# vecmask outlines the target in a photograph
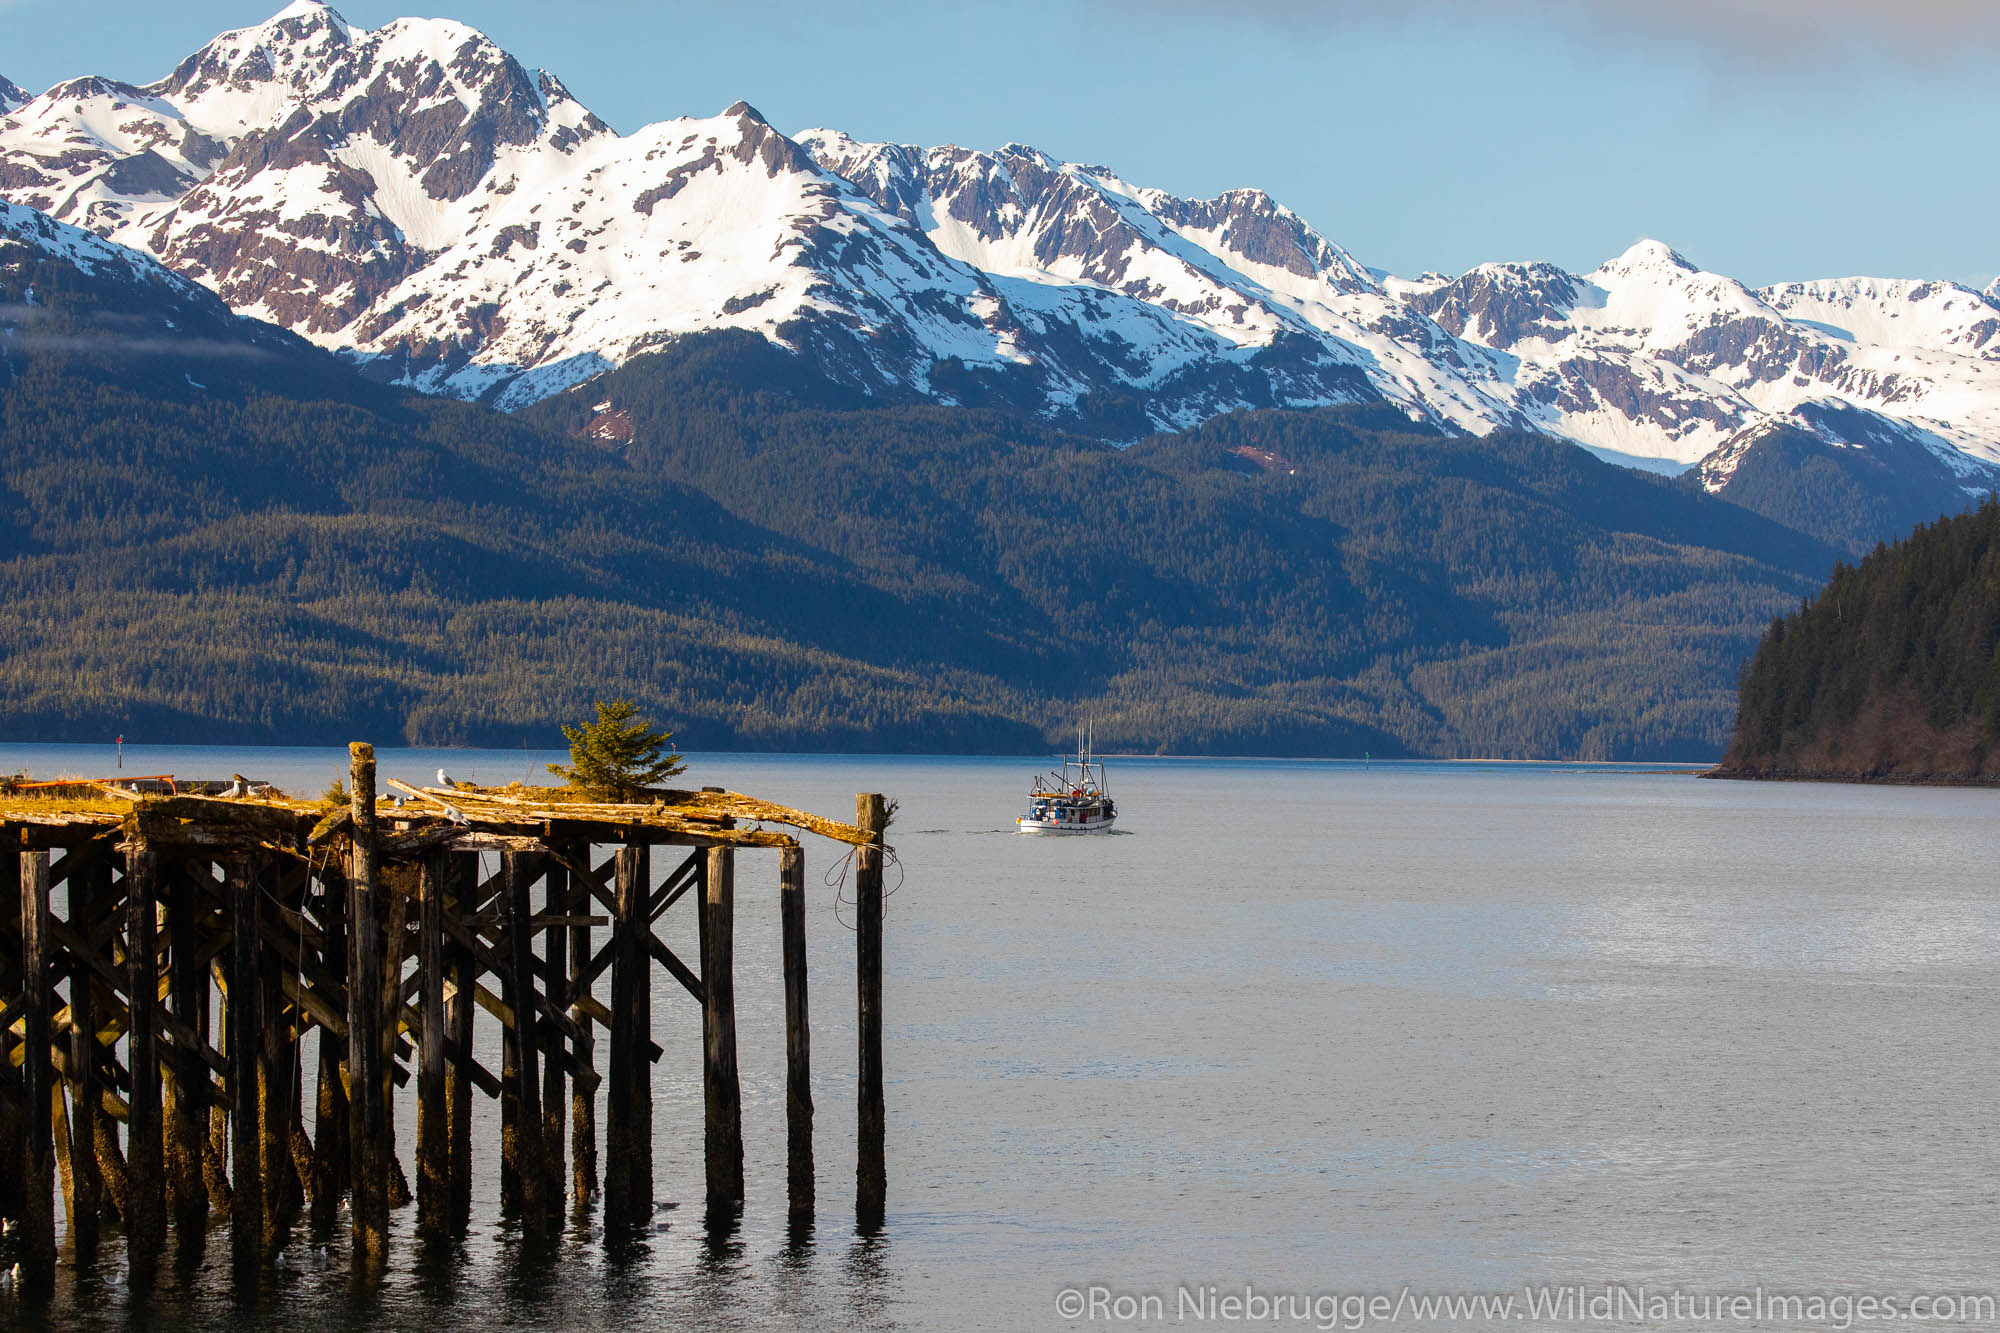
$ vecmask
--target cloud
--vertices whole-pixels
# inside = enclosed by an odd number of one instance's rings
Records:
[[[271,351],[251,344],[154,330],[159,322],[145,317],[108,312],[94,312],[84,328],[53,332],[45,327],[51,320],[50,312],[43,307],[20,304],[0,304],[0,350],[18,354],[57,353],[83,354],[130,359],[162,357],[198,361],[262,361],[272,359]]]
[[[1385,26],[1444,21],[1516,29],[1525,27],[1584,36],[1657,40],[1720,54],[1755,58],[1839,55],[1861,57],[1892,56],[1904,60],[1955,62],[1973,52],[2000,49],[2000,7],[1991,0],[1105,0],[1122,9],[1162,7],[1195,16],[1253,16],[1303,38],[1356,23]]]

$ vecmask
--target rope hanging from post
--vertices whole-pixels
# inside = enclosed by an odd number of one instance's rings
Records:
[[[836,918],[844,928],[854,932],[858,926],[841,912],[843,908],[854,908],[859,904],[847,895],[848,876],[861,846],[850,845],[849,851],[823,874],[823,884],[835,890],[834,910]],[[884,858],[884,868],[894,867],[899,874],[895,886],[886,888],[883,895],[885,920],[888,900],[901,888],[906,877],[906,870],[893,845],[882,844],[879,848]]]

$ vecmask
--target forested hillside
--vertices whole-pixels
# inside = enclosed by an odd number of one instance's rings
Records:
[[[0,410],[7,511],[0,581],[0,717],[21,738],[320,740],[359,734],[427,742],[544,740],[601,694],[632,693],[694,746],[1034,750],[1088,714],[1108,747],[1185,752],[1698,756],[1721,748],[1732,666],[1770,612],[1802,595],[1831,557],[1796,534],[1533,436],[1470,441],[1417,434],[1394,412],[1251,413],[1122,452],[987,411],[857,408],[830,385],[804,384],[757,338],[698,338],[521,419],[371,388],[302,346],[132,361],[103,309],[70,309],[66,336],[12,358]]]
[[[1034,751],[1089,716],[1106,748],[1218,753],[1697,757],[1722,748],[1735,664],[1768,616],[1805,594],[1832,561],[1827,549],[1779,525],[1539,437],[1442,438],[1384,407],[1239,414],[1123,451],[991,409],[868,406],[747,332],[688,339],[517,417],[376,387],[290,335],[234,318],[207,293],[140,265],[75,262],[17,244],[0,247],[0,720],[17,738],[320,741],[355,735],[424,742],[545,743],[600,696],[633,695],[691,746]]]
[[[1772,621],[1743,676],[1735,736],[1719,775],[1765,777],[1796,776],[1899,780],[2000,780],[2000,553],[2000,505],[1990,500],[1972,513],[1939,520],[1851,565],[1838,564],[1824,589],[1798,609]]]
[[[1864,555],[1879,543],[1898,540],[1920,524],[1970,509],[2000,481],[2000,474],[1976,465],[1909,426],[1840,405],[1821,403],[1804,405],[1795,412],[1802,424],[1766,425],[1745,433],[1677,479],[1685,489],[1702,490],[1817,538],[1850,557]]]
[[[573,438],[615,438],[634,468],[685,482],[746,520],[843,559],[927,617],[948,606],[1016,625],[1024,643],[1043,643],[1001,669],[1047,701],[1044,726],[1089,711],[1105,744],[1150,749],[1307,753],[1697,755],[1719,751],[1731,704],[1729,682],[1759,623],[1810,587],[1833,556],[1800,534],[1541,437],[1448,438],[1420,432],[1386,408],[1240,414],[1119,452],[989,413],[927,407],[854,410],[834,385],[801,383],[790,359],[745,334],[686,341],[524,415]]]

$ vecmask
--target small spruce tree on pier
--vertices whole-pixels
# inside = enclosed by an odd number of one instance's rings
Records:
[[[599,800],[631,800],[685,770],[683,758],[670,751],[671,734],[653,730],[646,720],[638,718],[638,705],[629,699],[596,702],[596,720],[562,729],[571,749],[571,766],[548,764],[549,771],[586,795]]]

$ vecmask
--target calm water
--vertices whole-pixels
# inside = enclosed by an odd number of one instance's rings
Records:
[[[1007,833],[1033,761],[696,756],[688,776],[847,819],[857,790],[885,790],[902,802],[891,836],[906,874],[887,925],[890,1221],[879,1238],[853,1234],[853,944],[819,875],[838,860],[829,844],[808,846],[821,1225],[803,1244],[784,1230],[782,1039],[774,856],[739,859],[738,979],[749,1199],[740,1231],[711,1242],[702,1227],[698,1012],[664,973],[656,981],[656,1176],[668,1209],[645,1254],[615,1265],[582,1229],[547,1259],[527,1260],[494,1215],[497,1113],[485,1105],[475,1230],[462,1251],[400,1264],[377,1294],[356,1296],[345,1273],[344,1230],[324,1253],[302,1236],[253,1309],[230,1292],[224,1234],[187,1290],[160,1293],[162,1318],[250,1327],[1119,1328],[1058,1316],[1063,1289],[1162,1295],[1170,1326],[1180,1285],[1327,1295],[1516,1292],[1526,1283],[1644,1284],[1655,1291],[1915,1294],[1995,1290],[2000,1216],[2000,792],[1710,783],[1663,771],[1463,765],[1113,761],[1124,836],[1037,841]],[[317,792],[343,762],[330,751],[127,751],[125,771],[254,776]],[[51,1314],[62,1322],[123,1324],[122,1256],[110,1241],[94,1272],[67,1271]],[[382,753],[385,775],[510,781],[540,757],[509,752]],[[7,748],[0,768],[85,773],[105,768],[109,752]],[[680,908],[663,921],[671,943],[692,941]]]

